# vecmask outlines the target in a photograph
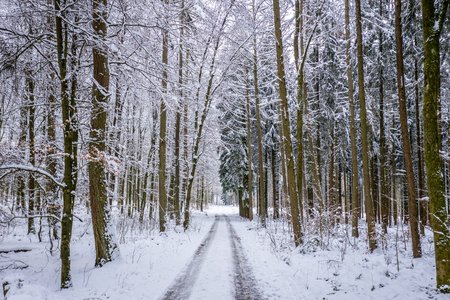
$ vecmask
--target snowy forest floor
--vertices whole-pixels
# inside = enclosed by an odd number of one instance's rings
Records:
[[[129,219],[117,220],[117,236],[120,243],[120,258],[100,268],[94,268],[93,263],[95,257],[91,225],[88,221],[75,221],[72,245],[72,270],[73,288],[59,291],[60,265],[58,250],[50,255],[48,242],[39,243],[34,236],[30,237],[19,231],[27,226],[19,226],[27,220],[18,220],[15,228],[2,228],[0,240],[0,282],[8,281],[12,285],[7,299],[49,299],[53,300],[94,299],[267,299],[445,299],[444,295],[438,294],[435,289],[434,252],[431,238],[425,237],[422,241],[424,257],[412,260],[409,242],[402,237],[406,235],[406,227],[390,231],[387,238],[396,239],[396,247],[378,250],[373,254],[368,253],[363,229],[359,240],[348,238],[348,233],[345,226],[337,228],[335,232],[327,233],[327,244],[319,246],[312,234],[303,247],[294,250],[287,222],[269,220],[265,230],[256,222],[250,222],[237,217],[237,207],[223,206],[210,206],[204,213],[196,212],[193,216],[191,229],[186,232],[172,225],[166,234],[160,235],[157,231],[139,227],[135,222]],[[13,249],[23,249],[27,252],[7,252]]]

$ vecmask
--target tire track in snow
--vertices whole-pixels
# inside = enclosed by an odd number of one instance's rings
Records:
[[[230,220],[228,216],[224,216],[227,223],[227,226],[230,234],[232,251],[233,255],[234,275],[235,295],[235,299],[240,300],[257,300],[268,299],[263,296],[257,287],[257,283],[253,274],[251,268],[243,251],[240,239],[232,225]]]
[[[176,300],[189,299],[191,292],[200,271],[204,256],[212,241],[215,235],[219,220],[219,216],[215,216],[215,220],[205,239],[202,242],[195,252],[193,257],[191,261],[180,274],[179,274],[171,285],[160,299],[163,300]]]

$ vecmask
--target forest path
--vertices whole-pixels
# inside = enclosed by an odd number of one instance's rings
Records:
[[[233,254],[234,272],[234,278],[235,298],[240,300],[243,299],[250,300],[254,300],[265,299],[260,292],[257,287],[257,283],[255,279],[251,268],[243,251],[243,250],[240,238],[237,234],[228,216],[224,216],[227,224],[228,230],[230,234],[231,240],[231,245]]]
[[[233,227],[231,219],[227,216],[219,216],[215,215],[215,221],[206,237],[197,249],[191,261],[179,275],[168,289],[161,299],[166,300],[197,299],[236,299],[243,300],[264,299],[259,291],[250,267],[244,254],[240,240],[236,232]]]

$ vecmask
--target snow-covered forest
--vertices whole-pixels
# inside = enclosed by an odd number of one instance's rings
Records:
[[[450,291],[450,27],[449,0],[0,0],[0,294],[6,299],[428,299],[448,299]]]

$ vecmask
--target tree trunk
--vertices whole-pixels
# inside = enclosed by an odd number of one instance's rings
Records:
[[[370,159],[371,164],[370,168],[371,172],[371,185],[370,185],[372,193],[372,199],[374,206],[374,216],[375,224],[379,222],[380,213],[379,215],[380,208],[379,202],[379,192],[378,187],[379,183],[378,174],[378,155],[375,153],[374,148],[374,142],[372,137],[370,140],[373,155]]]
[[[185,10],[184,4],[184,0],[181,1],[180,28],[180,47],[178,55],[179,62],[178,67],[178,84],[180,99],[177,109],[175,119],[175,144],[174,148],[175,154],[174,161],[175,159],[174,186],[174,200],[173,198],[174,205],[174,209],[176,224],[177,225],[181,224],[180,205],[180,190],[181,180],[180,157],[180,149],[181,127],[181,117],[182,113],[181,110],[183,102],[183,62],[183,58],[184,54],[183,51]]]
[[[61,247],[60,251],[61,263],[61,288],[68,288],[72,286],[70,270],[71,266],[70,257],[70,243],[72,234],[73,214],[72,215],[77,181],[77,127],[75,113],[76,115],[76,103],[70,103],[69,92],[69,83],[67,73],[67,62],[68,44],[67,37],[68,25],[63,21],[65,13],[61,8],[60,0],[54,0],[56,14],[55,15],[55,30],[57,42],[57,52],[59,71],[61,99],[61,105],[64,142],[64,169],[63,182],[65,186],[63,189],[63,210],[61,226]]]
[[[106,128],[107,114],[106,110],[109,97],[109,75],[108,54],[103,43],[97,43],[93,49],[93,78],[94,82],[92,96],[91,125],[89,148],[90,159],[88,163],[89,185],[90,202],[94,237],[96,253],[95,266],[102,266],[106,263],[112,260],[118,251],[118,247],[113,239],[112,233],[110,231],[110,210],[107,192],[105,150],[106,152]],[[93,0],[93,28],[96,40],[105,42],[107,34],[107,0]]]
[[[434,234],[436,268],[437,288],[448,293],[450,292],[450,234],[448,226],[448,219],[444,194],[444,188],[442,174],[442,161],[440,156],[441,144],[441,138],[439,128],[439,121],[438,117],[440,90],[440,35],[445,18],[449,1],[443,0],[440,12],[435,11],[435,0],[422,0],[422,24],[424,39],[424,87],[423,100],[424,154],[427,177],[429,199],[430,221]]]
[[[427,225],[428,219],[428,208],[427,201],[423,201],[422,199],[425,195],[424,165],[423,156],[423,143],[421,131],[422,131],[420,120],[419,95],[419,64],[417,56],[413,56],[414,60],[414,78],[415,84],[414,88],[415,104],[416,137],[417,169],[418,178],[417,195],[419,199],[419,218],[420,222],[419,224],[421,235],[425,235],[425,225]],[[416,12],[415,8],[416,6],[414,1],[410,0],[411,13],[411,21],[415,27],[419,25],[416,22]],[[418,33],[414,32],[413,43],[414,47],[417,47],[417,34]]]
[[[188,107],[186,98],[183,104],[183,153],[182,158],[183,156],[183,170],[182,189],[181,189],[183,193],[183,203],[185,203],[186,199],[186,191],[188,180],[189,173],[188,154],[189,147],[188,142]],[[187,65],[189,56],[189,49],[186,49],[186,77],[188,77],[188,71],[189,69]],[[183,209],[183,207],[180,207],[180,214]]]
[[[169,42],[168,40],[169,36],[168,29],[163,29],[162,62],[163,66],[162,83],[161,81],[163,93],[160,104],[160,124],[159,147],[159,195],[159,228],[160,232],[164,232],[166,229],[167,191],[166,190],[166,142],[167,120],[167,114],[165,100],[167,94],[168,76],[167,66],[168,62],[168,47]],[[165,0],[164,2],[167,7],[170,0]]]
[[[393,150],[391,161],[392,171],[391,175],[392,181],[392,199],[391,203],[392,209],[392,217],[394,221],[394,225],[398,224],[398,209],[397,188],[397,179],[395,161],[395,155]]]
[[[56,105],[55,78],[55,72],[51,72],[49,76],[47,85],[49,93],[47,100],[47,108],[45,117],[46,123],[47,146],[46,153],[46,163],[48,172],[53,176],[56,176],[57,170],[57,162],[55,157],[57,144],[56,143],[55,109]],[[46,187],[47,192],[45,193],[48,214],[55,217],[48,217],[47,220],[49,227],[50,251],[51,255],[53,252],[53,246],[52,239],[58,239],[58,235],[57,218],[54,218],[60,216],[60,209],[58,201],[58,192],[56,188],[56,184],[51,180],[47,180]],[[47,30],[52,33],[56,33],[53,27],[54,21],[52,14],[48,14],[47,21]],[[54,0],[47,0],[47,5],[51,6]],[[49,60],[52,57],[51,50],[49,50],[48,55]]]
[[[110,140],[111,146],[110,153],[115,157],[119,157],[120,153],[120,131],[119,127],[121,127],[123,102],[120,83],[120,76],[116,77],[115,95],[114,114],[113,118],[112,127],[110,131]],[[112,205],[114,201],[118,201],[118,195],[119,187],[117,186],[120,181],[115,178],[117,177],[114,173],[110,173],[110,182],[111,188],[114,192],[113,197],[110,198],[110,205]],[[114,143],[116,147],[111,147]]]
[[[380,146],[380,163],[379,167],[380,185],[380,209],[381,221],[382,227],[384,234],[387,234],[388,220],[389,200],[388,196],[387,179],[387,150],[385,130],[384,107],[384,71],[383,73],[384,66],[382,60],[384,56],[383,41],[383,33],[381,29],[379,31],[379,41],[380,39],[379,48],[379,55],[380,59],[379,64],[379,113],[380,135],[379,148]],[[384,1],[380,0],[379,5],[380,13],[381,17],[383,13],[383,2]]]
[[[273,0],[274,26],[276,42],[277,73],[278,79],[280,103],[281,107],[281,121],[283,129],[284,148],[286,157],[288,186],[289,193],[292,223],[294,235],[294,240],[295,246],[299,246],[302,242],[302,235],[301,224],[299,218],[298,195],[296,181],[296,173],[291,138],[289,113],[287,97],[287,93],[285,71],[283,53],[283,48],[281,26],[279,0]]]
[[[55,74],[53,72],[50,77],[51,79],[49,86],[50,88],[50,94],[48,98],[48,109],[46,117],[47,140],[49,145],[47,149],[47,170],[52,176],[56,176],[57,168],[57,164],[56,160],[54,156],[56,152],[56,138],[55,115],[56,98],[54,88],[53,86]],[[57,201],[58,196],[56,190],[56,186],[53,181],[49,180],[47,186],[48,193],[47,200],[47,209],[49,214],[55,216],[59,216],[60,212],[59,205]],[[48,221],[51,228],[52,234],[53,239],[58,239],[57,219],[53,217],[49,217]]]
[[[27,130],[28,122],[28,112],[26,108],[26,99],[22,99],[24,100],[20,108],[20,131],[18,143],[19,151],[21,158],[25,159],[26,155],[25,149],[26,149]],[[22,211],[22,214],[26,213],[26,186],[23,174],[22,176],[20,173],[17,177],[16,205],[17,209]]]
[[[328,195],[329,207],[328,205],[329,213],[330,223],[333,227],[336,223],[336,218],[338,218],[338,206],[336,182],[335,169],[336,169],[335,164],[335,139],[334,128],[331,128],[331,137],[329,171],[328,178],[329,178],[328,182],[329,184]]]
[[[250,99],[248,81],[248,75],[246,78],[246,120],[247,138],[246,136],[247,144],[247,149],[248,171],[248,184],[247,182],[248,188],[248,216],[249,220],[253,220],[253,180],[252,159],[252,153],[251,149],[252,145],[251,136],[252,138],[251,131],[251,123],[250,118],[251,120]],[[247,68],[246,70],[246,75],[247,75]]]
[[[316,198],[318,203],[319,219],[320,234],[322,235],[323,229],[323,214],[325,207],[324,198],[322,194],[320,174],[319,165],[318,160],[319,162],[319,157],[314,154],[313,140],[312,140],[311,136],[308,136],[308,143],[310,155],[310,160],[312,163],[311,169],[312,175],[312,179]]]
[[[281,202],[280,209],[281,213],[283,212],[283,208],[285,208],[286,207],[285,202],[286,196],[288,192],[287,191],[287,182],[286,161],[284,143],[283,138],[284,134],[283,131],[283,127],[280,121],[280,156],[281,166],[282,186],[280,192],[281,197],[280,198]],[[277,110],[281,121],[281,109],[278,104],[278,106]]]
[[[200,211],[203,212],[203,208],[205,199],[205,181],[204,176],[202,176],[201,181],[201,194],[200,199],[201,197],[200,202]],[[241,194],[242,196],[242,192],[241,190]],[[242,197],[241,195],[241,199],[242,201]]]
[[[303,148],[303,112],[305,103],[303,98],[304,80],[303,72],[304,58],[300,64],[300,59],[303,55],[303,0],[295,0],[295,22],[294,45],[294,56],[297,75],[297,169],[296,169],[298,201],[300,217],[303,221],[303,179],[304,175],[303,173],[304,169]],[[299,47],[299,36],[300,38],[300,50]]]
[[[377,247],[374,212],[372,197],[370,187],[370,176],[369,153],[368,128],[366,101],[365,97],[364,74],[363,41],[362,36],[361,9],[361,0],[355,0],[356,31],[357,35],[357,54],[358,76],[359,99],[360,103],[361,130],[362,140],[362,160],[363,164],[364,186],[363,184],[364,192],[364,198],[366,217],[368,228],[369,249],[372,253]]]
[[[344,217],[344,223],[347,224],[349,223],[350,209],[351,204],[350,201],[348,189],[349,188],[348,181],[347,165],[345,162],[343,165],[343,173],[342,175],[343,179],[343,183],[344,205],[345,212]]]
[[[398,90],[399,107],[400,113],[401,132],[403,144],[403,154],[406,171],[408,194],[408,208],[411,236],[413,256],[415,258],[421,257],[421,249],[418,222],[417,202],[415,181],[414,170],[408,126],[406,102],[406,95],[404,83],[403,43],[401,17],[401,0],[395,0],[395,25],[396,47],[397,86]]]
[[[34,166],[36,165],[35,144],[35,99],[34,92],[35,88],[34,80],[32,77],[31,71],[26,71],[26,87],[28,111],[29,111],[28,118],[28,131],[29,153],[29,159],[30,163]],[[34,216],[36,213],[36,184],[34,174],[30,173],[28,179],[28,187],[29,191],[28,200],[28,215],[30,216],[28,219],[28,234],[33,234],[36,232],[34,222]]]
[[[266,226],[266,222],[267,210],[265,209],[266,205],[266,197],[264,187],[264,163],[262,138],[262,131],[260,107],[259,85],[258,76],[258,59],[256,45],[256,36],[254,36],[253,45],[253,79],[255,99],[256,121],[257,133],[258,155],[258,197],[259,211],[261,223],[264,228]]]
[[[277,165],[277,154],[275,147],[273,147],[271,151],[271,165],[272,185],[273,205],[273,218],[277,220],[280,216],[280,211],[279,213],[280,207],[278,194]]]

